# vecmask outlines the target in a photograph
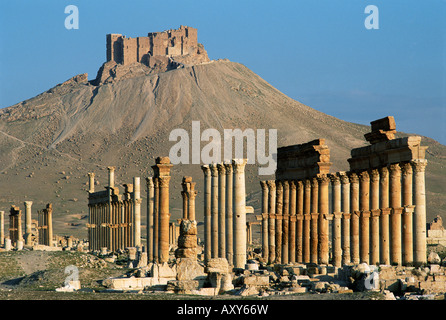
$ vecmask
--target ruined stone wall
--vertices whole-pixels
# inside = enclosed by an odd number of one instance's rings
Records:
[[[195,53],[198,49],[197,36],[197,29],[189,27],[182,26],[178,29],[159,32],[148,33],[148,37],[127,38],[119,34],[108,34],[106,38],[107,60],[126,65],[136,62],[140,62],[149,65],[150,57],[165,56],[181,56]]]

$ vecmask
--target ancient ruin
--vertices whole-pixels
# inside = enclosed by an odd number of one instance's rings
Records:
[[[426,262],[426,217],[424,171],[426,165],[425,152],[426,148],[420,145],[421,138],[416,136],[394,139],[395,125],[393,117],[388,117],[372,122],[372,131],[364,136],[372,145],[351,150],[350,171],[330,173],[330,152],[323,139],[316,140],[300,145],[279,148],[276,181],[261,181],[262,193],[262,230],[263,258],[270,263],[310,263],[327,265],[331,262],[338,267],[351,263],[410,265],[420,265]],[[331,252],[329,246],[331,229]]]
[[[115,251],[119,249],[124,249],[128,247],[136,247],[141,246],[141,210],[140,183],[140,178],[136,176],[133,180],[133,184],[124,184],[124,193],[119,195],[119,188],[115,186],[114,167],[108,167],[108,185],[103,191],[95,191],[94,173],[89,173],[89,179],[88,204],[89,212],[87,228],[88,228],[88,239],[90,250],[99,250],[106,248],[111,251]]]

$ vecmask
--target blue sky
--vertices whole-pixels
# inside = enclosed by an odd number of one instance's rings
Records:
[[[384,116],[393,115],[397,122],[397,130],[431,137],[446,145],[446,0],[409,1],[389,0],[376,0],[236,1],[112,1],[65,1],[59,0],[47,1],[1,0],[0,8],[0,108],[6,107],[39,94],[77,74],[87,72],[90,80],[95,78],[98,69],[105,60],[105,34],[120,33],[130,37],[141,36],[153,31],[161,31],[186,25],[198,28],[198,41],[203,43],[211,59],[227,58],[245,65],[285,94],[320,111],[347,121],[365,124]],[[79,8],[79,30],[65,29],[65,7],[71,4]],[[379,10],[379,30],[367,30],[363,22],[368,15],[363,10],[369,5],[375,5]]]

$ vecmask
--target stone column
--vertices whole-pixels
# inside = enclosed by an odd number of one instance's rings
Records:
[[[110,167],[107,168],[108,172],[108,185],[110,188],[114,188],[115,181],[115,177],[114,175],[115,171],[115,167],[110,166]]]
[[[359,183],[358,176],[354,173],[350,173],[350,206],[351,218],[350,222],[351,230],[350,232],[351,236],[350,247],[351,245],[351,260],[355,265],[360,263],[359,226]]]
[[[318,201],[319,197],[318,188],[318,181],[316,177],[311,180],[311,224],[310,245],[311,243],[310,252],[310,262],[318,264],[318,239],[319,235],[318,226],[318,221],[319,217],[318,210]]]
[[[284,264],[288,264],[289,262],[289,221],[289,182],[286,180],[282,182],[283,188],[283,199],[282,218],[283,216],[282,225],[282,263]]]
[[[275,257],[275,263],[282,263],[282,224],[283,214],[282,216],[283,210],[283,185],[281,181],[276,181],[276,215],[275,238],[275,250],[276,248]]]
[[[268,263],[270,264],[274,263],[275,259],[275,224],[276,202],[276,185],[274,180],[269,180],[271,181],[267,181],[269,200],[268,211],[269,215],[268,226]]]
[[[260,181],[260,183],[262,191],[262,257],[264,261],[268,261],[268,189],[267,182],[265,181]]]
[[[93,193],[95,189],[95,179],[94,181],[95,174],[93,173],[88,173],[89,179],[89,193]]]
[[[233,198],[233,173],[232,162],[228,161],[225,161],[224,166],[225,166],[226,182],[226,196],[225,194],[226,204],[225,206],[226,210],[226,227],[225,225],[226,233],[226,258],[228,261],[228,263],[231,267],[233,264],[233,255],[234,251],[233,242]]]
[[[5,236],[4,231],[4,211],[0,211],[0,245],[4,245]]]
[[[418,265],[426,263],[427,258],[426,249],[426,205],[425,182],[425,168],[427,164],[427,160],[422,159],[418,160],[413,160],[412,162],[414,174],[414,184],[413,188],[414,196],[414,203],[415,207],[414,212],[414,263]]]
[[[388,265],[390,264],[390,236],[389,217],[390,213],[389,202],[389,173],[387,167],[383,167],[379,169],[380,173],[380,206],[381,210],[380,217],[380,263]]]
[[[48,240],[49,246],[53,247],[53,233],[52,214],[52,204],[48,204],[46,210],[47,208],[47,228]]]
[[[211,244],[211,254],[212,258],[218,258],[219,240],[218,225],[219,227],[218,210],[218,170],[216,164],[210,164],[209,167],[211,171],[211,178],[212,176],[211,185],[212,185],[211,190],[211,239],[212,237]]]
[[[181,192],[183,203],[183,219],[188,219],[188,188],[189,184],[187,184],[191,181],[191,177],[183,177],[182,184],[182,188],[183,190]]]
[[[218,257],[222,258],[226,258],[226,210],[225,205],[226,205],[225,201],[226,191],[226,180],[225,167],[223,163],[217,164],[218,176],[218,237],[219,241],[218,252]]]
[[[297,181],[297,187],[296,185],[297,190],[296,209],[296,262],[301,263],[303,262],[303,234],[304,212],[304,186],[302,181]]]
[[[341,267],[342,263],[342,246],[341,223],[342,214],[341,209],[341,190],[340,177],[336,174],[331,175],[332,189],[332,209],[334,217],[333,216],[332,231],[332,242],[333,262],[334,267]]]
[[[405,163],[401,165],[402,173],[402,181],[403,195],[402,204],[405,208],[402,215],[403,248],[402,253],[403,251],[403,264],[407,266],[413,264],[413,218],[412,216],[413,210],[412,206],[413,202],[412,192],[413,188],[413,172],[412,167],[410,163]]]
[[[319,264],[328,265],[329,263],[329,203],[329,182],[330,180],[328,176],[322,173],[318,178],[318,191],[319,195],[318,202],[319,213],[318,218],[319,218],[318,225],[318,260]]]
[[[154,189],[153,178],[151,177],[147,177],[146,179],[147,193],[147,253],[148,261],[153,261],[153,225],[154,221],[153,217],[154,213]]]
[[[290,218],[289,219],[289,255],[288,253],[289,262],[292,263],[296,262],[296,181],[292,180],[289,183],[290,190],[289,209]]]
[[[196,182],[190,182],[190,186],[188,196],[188,220],[194,221],[196,220],[195,201],[196,196],[198,192],[195,189]]]
[[[134,246],[137,247],[141,247],[141,206],[142,200],[140,194],[140,177],[134,177],[133,180],[134,188],[133,195],[134,217]]]
[[[25,244],[30,246],[31,244],[32,246],[32,206],[33,202],[31,201],[26,201],[24,202],[25,208]]]
[[[402,254],[401,250],[402,248],[401,225],[401,216],[402,212],[401,201],[401,169],[399,164],[392,164],[389,166],[390,176],[389,182],[390,206],[392,209],[390,219],[390,231],[391,241],[390,245],[391,249],[391,263],[401,265],[402,261]]]
[[[310,242],[311,232],[311,181],[312,180],[306,179],[304,189],[304,210],[303,233],[303,263],[310,263],[311,253],[311,248],[310,250],[311,244]]]
[[[232,159],[233,169],[234,199],[233,203],[234,219],[234,268],[245,268],[246,260],[246,248],[247,250],[246,241],[246,200],[245,177],[245,166],[247,162],[247,159]]]
[[[379,241],[380,243],[380,223],[379,219],[380,215],[379,204],[379,173],[378,169],[372,169],[369,174],[370,178],[370,200],[371,220],[370,235],[371,233],[370,241],[371,239],[370,250],[370,264],[374,265],[379,264],[380,258]]]
[[[168,262],[169,256],[169,222],[170,218],[169,205],[169,194],[170,172],[172,165],[168,157],[160,157],[156,159],[156,164],[153,168],[156,174],[159,181],[159,262],[161,263]]]
[[[153,242],[153,260],[156,262],[160,261],[159,260],[159,190],[159,181],[158,177],[155,176],[153,179],[154,187],[154,221]]]
[[[348,264],[351,262],[350,241],[350,221],[351,217],[350,208],[350,182],[349,178],[347,174],[343,172],[340,173],[341,187],[341,193],[342,201],[341,199],[342,221],[342,265]]]
[[[201,168],[204,174],[204,249],[205,261],[209,261],[212,257],[211,250],[212,239],[211,234],[211,178],[211,173],[210,169],[208,165],[202,165]]]
[[[370,235],[370,197],[370,180],[369,175],[367,171],[364,171],[359,174],[360,186],[360,244],[360,262],[369,264],[370,260],[370,241],[369,243]]]

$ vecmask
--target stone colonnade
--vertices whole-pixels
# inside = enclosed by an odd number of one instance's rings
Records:
[[[258,217],[262,222],[262,237],[263,259],[271,263],[310,263],[327,264],[331,262],[336,266],[352,263],[386,264],[407,265],[426,263],[426,221],[425,188],[425,151],[427,147],[420,146],[421,137],[411,137],[394,139],[395,125],[392,116],[371,122],[373,131],[364,136],[372,145],[351,150],[352,157],[348,159],[350,166],[350,172],[329,173],[329,151],[323,139],[315,140],[305,144],[279,148],[278,153],[278,167],[275,180],[261,182],[262,194],[262,215]],[[331,230],[331,253],[329,249],[330,241],[329,236]]]
[[[204,174],[204,220],[205,232],[204,236],[205,244],[204,252],[206,261],[212,258],[226,258],[229,264],[237,268],[244,268],[246,261],[246,248],[247,244],[246,223],[246,201],[245,178],[245,167],[248,159],[234,159],[231,161],[225,161],[224,163],[204,165],[202,167]]]
[[[115,185],[115,167],[108,167],[108,186],[104,190],[95,192],[94,187],[95,183],[94,178],[94,173],[89,173],[89,194],[88,201],[89,213],[87,226],[88,230],[89,250],[101,250],[101,248],[106,248],[111,251],[133,247],[141,247],[141,206],[142,200],[140,196],[140,178],[136,176],[133,180],[133,184],[124,184],[124,194],[119,194],[119,190]]]

